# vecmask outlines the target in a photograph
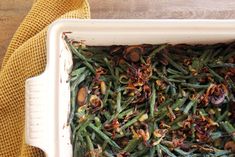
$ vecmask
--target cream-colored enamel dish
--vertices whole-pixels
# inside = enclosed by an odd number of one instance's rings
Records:
[[[70,141],[70,129],[67,125],[67,120],[70,109],[70,98],[69,75],[72,65],[72,56],[65,44],[62,37],[64,32],[70,32],[72,33],[67,33],[69,37],[75,40],[84,40],[87,45],[126,45],[141,44],[145,43],[150,44],[171,43],[172,44],[183,43],[196,44],[194,43],[208,44],[220,42],[228,42],[235,39],[235,20],[82,20],[67,19],[54,22],[50,27],[48,31],[47,44],[47,65],[45,71],[39,76],[31,78],[26,81],[26,142],[30,145],[41,148],[45,153],[47,157],[72,157],[72,147]]]

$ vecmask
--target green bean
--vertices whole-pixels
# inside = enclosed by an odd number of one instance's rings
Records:
[[[184,114],[182,114],[182,115],[177,117],[174,121],[170,122],[169,125],[173,125],[177,123],[178,122],[182,121],[188,116]]]
[[[225,68],[226,67],[231,68],[235,68],[235,64],[229,63],[223,63],[219,64],[209,64],[209,67],[214,68]]]
[[[106,151],[104,151],[104,155],[107,157],[114,157],[114,155]]]
[[[179,155],[184,156],[188,156],[189,157],[191,153],[192,152],[186,152],[178,148],[176,148],[173,150],[179,154]]]
[[[159,157],[163,157],[162,152],[161,148],[160,150],[160,145],[158,145],[160,144],[156,145],[157,155]]]
[[[73,71],[72,71],[71,75],[72,77],[70,81],[73,81],[77,79],[87,68],[85,67],[81,67],[83,68],[79,68]]]
[[[155,103],[156,97],[156,93],[155,86],[156,85],[152,84],[152,95],[150,101],[150,116],[153,117],[154,115],[154,111],[155,105],[156,101]]]
[[[187,72],[183,67],[179,65],[175,62],[169,57],[167,55],[165,56],[171,65],[180,71],[184,74],[187,75],[188,74],[188,70]]]
[[[224,80],[221,76],[214,71],[208,67],[209,72],[217,79],[219,80],[217,81],[223,82]]]
[[[183,79],[187,79],[196,78],[192,75],[190,75],[184,76],[186,75],[182,75],[174,74],[176,75],[171,75],[167,78],[172,79],[180,79],[178,78]]]
[[[225,56],[224,55],[224,60],[228,60],[230,57],[235,56],[235,51],[233,49],[233,51]]]
[[[123,118],[123,117],[129,113],[134,111],[134,108],[129,108],[131,109],[128,109],[120,113],[118,116],[119,119]]]
[[[172,105],[172,109],[174,110],[181,107],[186,101],[188,98],[188,94],[187,96],[179,99]],[[165,107],[164,110],[159,111],[158,114],[154,115],[157,116],[159,114],[161,114],[161,116],[155,120],[158,121],[159,121],[164,118],[167,114],[167,110]]]
[[[175,155],[166,147],[160,144],[159,145],[162,150],[163,151],[168,155],[171,157],[176,157],[176,155]]]
[[[138,121],[138,120],[144,113],[144,111],[142,111],[139,115],[135,117],[123,125],[123,126],[120,128],[124,130],[125,129],[131,125]]]
[[[210,137],[214,140],[219,138],[222,137],[222,133],[220,132],[215,132],[211,133]]]
[[[115,78],[117,77],[114,75],[114,72],[107,58],[105,56],[104,61],[110,72],[114,79]]]
[[[94,120],[97,128],[101,128],[102,125],[101,121],[99,117],[95,117]]]
[[[156,69],[155,70],[159,77],[169,84],[169,85],[173,86],[173,84],[169,81],[167,77],[164,76],[161,72]]]
[[[188,94],[182,98],[178,99],[172,106],[173,109],[179,108],[185,103],[188,98]]]
[[[169,68],[167,68],[167,72],[174,75],[183,75],[182,72]]]
[[[91,157],[95,157],[95,154],[91,152],[95,151],[94,150],[94,147],[92,142],[89,136],[87,134],[86,139],[88,146],[88,148],[90,152]]]
[[[134,138],[133,139],[129,141],[128,145],[124,148],[124,151],[129,152],[133,152],[140,142],[140,139]]]
[[[160,46],[153,51],[149,56],[151,58],[152,58],[158,53],[162,50],[166,48],[168,45],[166,44],[161,46]]]
[[[90,72],[86,70],[86,71],[83,72],[80,76],[81,77],[79,77],[73,82],[72,82],[71,86],[71,90],[74,90],[79,84],[83,82],[86,78],[87,77],[90,75]]]
[[[197,84],[185,83],[181,83],[182,86],[194,88],[199,89],[203,88],[207,88],[211,85],[201,85]]]
[[[110,82],[107,88],[106,93],[103,100],[104,107],[107,106],[107,103],[106,103],[110,94],[111,82]]]
[[[225,150],[218,150],[220,151],[216,151],[214,155],[216,157],[220,157],[224,155],[226,155],[226,156],[230,154],[231,156],[231,151]]]
[[[149,157],[155,157],[155,151],[156,151],[155,147],[152,147],[150,148]]]
[[[121,93],[119,92],[118,91],[116,103],[117,107],[117,113],[120,113],[121,109],[122,111],[121,106]]]
[[[235,132],[235,129],[232,124],[227,121],[224,122],[221,122],[222,127],[223,127],[229,135],[230,133],[234,142],[235,142],[235,135],[232,134]]]
[[[89,124],[92,118],[90,117],[88,117],[85,121],[79,124],[73,131],[73,138],[72,136],[73,141],[74,141],[76,134],[81,131],[85,129]]]
[[[221,116],[219,116],[216,122],[220,122],[228,115],[229,111],[225,111]]]
[[[143,157],[143,155],[149,150],[147,148],[143,148],[142,150],[134,152],[131,156],[132,157]]]
[[[183,114],[188,114],[189,110],[198,102],[199,96],[200,98],[203,92],[204,94],[204,90],[202,91],[198,94],[197,95],[194,99],[195,100],[191,100],[186,106],[183,112],[185,113]]]
[[[120,147],[112,140],[100,130],[94,125],[91,123],[88,125],[92,130],[93,128],[93,132],[94,131],[101,137],[106,141],[112,146],[115,148],[120,149]]]
[[[187,81],[183,80],[179,80],[173,79],[168,79],[168,81],[173,82],[181,83],[185,83]]]
[[[95,71],[93,67],[88,61],[79,51],[83,51],[79,49],[80,50],[75,49],[71,44],[70,47],[73,53],[83,61],[84,65],[86,65],[87,68],[94,74],[95,74]]]

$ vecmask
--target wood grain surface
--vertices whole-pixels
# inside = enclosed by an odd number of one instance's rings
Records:
[[[198,19],[235,19],[235,0],[89,0],[91,9],[91,14],[92,18],[144,18],[151,18],[156,19],[171,18],[181,19],[185,18]],[[3,57],[6,51],[11,38],[19,25],[30,9],[34,1],[35,0],[0,0],[0,65],[1,65]]]
[[[11,39],[14,33],[17,29],[17,28],[24,18],[31,7],[33,3],[34,0],[0,0],[0,66],[3,58],[8,46]]]

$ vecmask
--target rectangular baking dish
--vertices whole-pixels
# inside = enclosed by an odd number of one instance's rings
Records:
[[[67,120],[70,110],[70,97],[69,74],[73,65],[71,53],[63,40],[63,36],[66,32],[69,38],[78,41],[82,41],[89,45],[97,46],[120,45],[153,44],[169,43],[174,44],[180,43],[195,44],[209,44],[221,42],[228,42],[235,39],[235,20],[94,20],[64,19],[54,22],[49,28],[47,38],[47,63],[45,71],[41,75],[28,79],[25,84],[26,88],[26,140],[27,144],[37,147],[43,150],[47,157],[72,157],[72,146],[70,142],[70,128],[67,124]]]

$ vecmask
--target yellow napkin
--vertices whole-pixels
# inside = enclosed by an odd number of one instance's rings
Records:
[[[39,157],[44,156],[42,151],[33,147],[29,146],[25,144],[24,130],[25,122],[25,80],[30,77],[37,75],[44,71],[46,60],[46,36],[48,25],[57,19],[62,18],[90,18],[90,14],[88,2],[85,0],[37,0],[28,14],[16,32],[9,46],[4,59],[0,73],[0,157]]]

